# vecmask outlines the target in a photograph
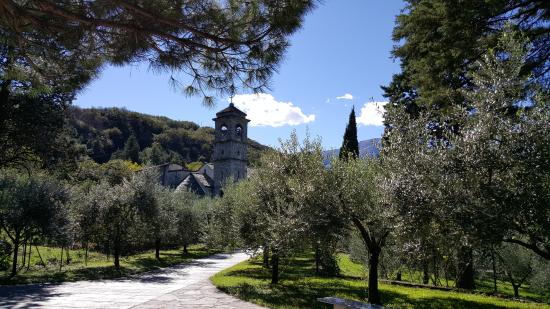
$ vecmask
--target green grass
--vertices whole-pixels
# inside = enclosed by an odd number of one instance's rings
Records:
[[[188,170],[193,171],[198,171],[204,164],[204,163],[197,161],[196,162],[192,162],[188,163],[185,165]]]
[[[243,262],[211,277],[211,281],[219,288],[227,293],[234,295],[242,299],[272,308],[329,308],[315,300],[320,297],[332,296],[361,301],[365,301],[367,293],[367,287],[362,266],[353,262],[345,255],[339,255],[339,264],[342,274],[338,277],[329,277],[315,276],[313,270],[313,261],[310,256],[298,257],[283,265],[280,284],[271,286],[269,270],[262,268],[260,261],[255,259]],[[412,288],[393,285],[379,284],[383,304],[390,308],[482,308],[486,309],[499,308],[550,308],[547,304],[527,302],[521,302],[477,294],[441,291],[419,288]]]
[[[97,252],[90,251],[88,258],[88,266],[84,265],[84,250],[70,250],[70,256],[71,260],[69,264],[66,264],[66,257],[64,253],[63,268],[59,270],[60,248],[46,247],[39,247],[39,251],[47,267],[42,266],[37,253],[34,248],[31,257],[30,269],[21,268],[15,277],[9,278],[9,272],[0,272],[0,285],[55,282],[83,280],[92,280],[116,278],[178,264],[183,263],[215,253],[200,245],[197,245],[188,247],[188,253],[184,256],[181,249],[161,250],[160,256],[160,260],[155,259],[154,251],[150,251],[121,258],[121,272],[116,271],[113,265],[113,260],[112,256],[107,260],[107,256]]]
[[[519,290],[520,297],[532,300],[539,301],[550,302],[550,294],[546,294],[542,295],[530,289],[528,284],[524,283]],[[479,292],[487,294],[494,294],[494,290],[493,281],[489,274],[482,278],[476,278],[475,282],[476,286],[476,292]],[[497,280],[497,295],[501,295],[509,297],[514,297],[514,292],[512,286],[509,282],[501,280]],[[406,271],[402,273],[402,281],[404,281],[422,284],[422,272],[418,271],[410,272]],[[440,278],[441,284],[444,286],[453,287],[455,284],[454,280],[450,277],[446,283],[444,278]],[[431,278],[429,284],[433,284],[432,279]]]

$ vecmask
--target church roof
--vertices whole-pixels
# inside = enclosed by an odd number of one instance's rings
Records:
[[[216,115],[217,117],[224,116],[228,114],[235,113],[241,116],[245,117],[246,115],[246,113],[242,112],[242,111],[235,107],[233,103],[230,103],[230,105],[224,109],[216,113]]]
[[[182,190],[190,190],[200,195],[205,196],[205,195],[210,196],[212,193],[213,181],[208,175],[199,173],[191,173],[186,177],[184,178],[182,182],[178,185],[176,189],[177,191]]]

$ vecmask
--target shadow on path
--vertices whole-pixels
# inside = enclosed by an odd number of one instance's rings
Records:
[[[98,292],[105,291],[116,294],[117,290],[110,289],[109,283],[114,283],[122,292],[135,289],[134,293],[138,293],[144,287],[141,285],[132,286],[132,283],[151,283],[155,290],[162,291],[164,286],[192,276],[197,273],[202,273],[217,269],[221,266],[219,261],[232,258],[230,254],[215,254],[208,257],[148,272],[114,279],[105,280],[83,281],[60,283],[36,284],[5,286],[0,286],[0,308],[34,308],[43,306],[45,302],[52,298],[91,293],[87,290]],[[99,294],[97,299],[101,298],[101,294]],[[197,269],[188,270],[194,267]]]

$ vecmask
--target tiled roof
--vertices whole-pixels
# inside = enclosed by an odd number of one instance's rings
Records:
[[[193,176],[198,183],[203,187],[209,188],[212,187],[213,181],[207,175],[196,173],[192,173]]]
[[[210,195],[212,191],[213,183],[212,179],[206,175],[199,173],[191,173],[177,186],[176,190],[184,190],[184,189],[188,190],[194,187],[196,188],[192,190],[199,189],[192,183],[196,182],[200,188],[200,192],[196,192],[202,195]]]
[[[223,114],[230,113],[235,113],[239,114],[243,116],[246,116],[246,113],[242,112],[242,111],[235,107],[233,103],[229,103],[231,104],[226,108],[216,113],[216,116],[219,116]]]

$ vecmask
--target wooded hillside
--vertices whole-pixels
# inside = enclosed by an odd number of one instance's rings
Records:
[[[209,162],[213,149],[214,129],[210,127],[202,127],[193,122],[173,120],[166,117],[148,115],[118,108],[87,108],[71,107],[68,111],[68,122],[70,129],[74,131],[78,141],[86,147],[88,155],[96,162],[103,163],[113,159],[129,159],[138,163],[159,164],[170,162],[174,163]],[[256,162],[260,152],[267,148],[257,142],[249,139],[249,160],[252,165]]]

